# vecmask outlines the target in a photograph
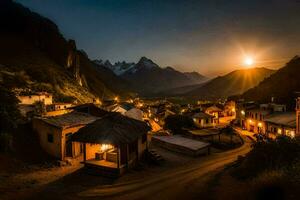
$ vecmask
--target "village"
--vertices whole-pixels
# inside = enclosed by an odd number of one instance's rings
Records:
[[[130,180],[137,176],[149,173],[160,173],[167,170],[172,172],[171,168],[183,166],[188,162],[190,167],[204,159],[215,159],[214,156],[241,148],[243,153],[249,151],[251,142],[262,140],[271,140],[283,135],[293,138],[299,134],[300,97],[297,101],[297,106],[294,112],[286,112],[286,105],[276,104],[271,100],[269,104],[258,104],[254,102],[234,101],[213,102],[207,101],[198,101],[194,104],[175,104],[165,99],[161,100],[153,100],[136,98],[132,99],[122,100],[118,97],[104,101],[96,101],[84,104],[72,103],[54,102],[52,94],[45,92],[36,92],[29,95],[15,95],[19,100],[18,108],[23,117],[23,123],[27,124],[28,130],[32,132],[30,140],[36,140],[39,147],[47,156],[52,167],[46,169],[58,174],[63,169],[63,173],[56,177],[61,178],[74,171],[84,169],[83,174],[97,178],[102,177],[111,180]],[[230,156],[236,156],[242,152],[238,152]],[[37,152],[31,152],[32,156]]]
[[[106,1],[0,0],[0,189],[0,200],[80,200],[84,199],[123,200],[168,200],[179,199],[232,200],[236,199],[255,200],[298,200],[300,196],[300,96],[299,16],[300,4],[296,1],[238,1],[234,2],[220,1],[126,1],[114,0]]]

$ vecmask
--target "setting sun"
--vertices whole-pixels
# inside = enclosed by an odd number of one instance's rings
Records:
[[[254,62],[253,58],[249,57],[247,57],[246,59],[245,57],[244,64],[247,66],[251,66],[255,63]]]

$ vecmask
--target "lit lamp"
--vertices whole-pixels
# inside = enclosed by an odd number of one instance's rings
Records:
[[[262,123],[260,121],[258,124],[258,127],[262,127]]]
[[[112,145],[108,144],[101,144],[101,147],[100,148],[102,152],[112,148]]]
[[[245,111],[243,109],[241,112],[242,115],[245,115]]]

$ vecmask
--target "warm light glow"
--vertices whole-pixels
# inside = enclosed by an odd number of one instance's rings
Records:
[[[235,112],[235,108],[232,108],[232,112]]]
[[[119,97],[117,95],[114,99],[115,101],[119,101]]]
[[[280,134],[282,134],[282,129],[278,129],[277,133]]]
[[[112,145],[108,144],[101,144],[101,148],[100,146],[101,151],[105,151],[109,149],[112,149],[114,147]]]
[[[253,58],[249,57],[246,57],[244,61],[244,64],[247,66],[251,66],[255,63],[254,62]]]
[[[259,127],[262,127],[262,123],[260,121],[258,124]]]
[[[243,109],[241,112],[242,115],[245,115],[245,111]]]
[[[137,106],[139,108],[143,107],[145,105],[142,103],[138,103]]]

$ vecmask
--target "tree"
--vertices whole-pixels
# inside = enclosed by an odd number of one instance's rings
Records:
[[[184,127],[185,128],[191,128],[195,125],[194,124],[191,118],[183,115],[169,115],[165,120],[165,128],[171,130],[174,134],[178,134],[182,133]]]
[[[0,86],[0,149],[7,149],[7,144],[9,141],[11,137],[11,131],[15,128],[16,128],[18,120],[20,119],[20,113],[17,107],[17,105],[19,101],[12,92],[7,89],[1,85]]]

